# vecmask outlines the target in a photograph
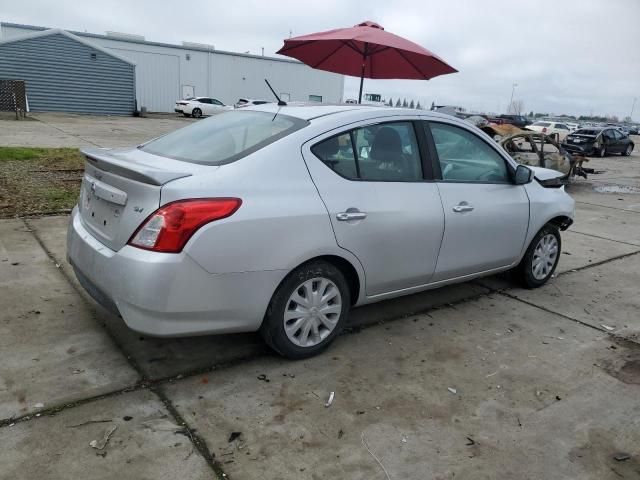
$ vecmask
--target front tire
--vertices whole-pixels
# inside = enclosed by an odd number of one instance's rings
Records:
[[[520,263],[516,268],[514,272],[518,281],[526,288],[530,289],[539,287],[545,284],[552,276],[557,266],[561,252],[561,237],[558,228],[552,225],[547,224],[538,232],[531,242],[523,258]]]
[[[632,153],[634,149],[634,145],[630,143],[627,147],[626,150],[621,153],[621,155],[626,156],[631,156]]]
[[[347,320],[351,296],[347,282],[341,271],[333,265],[324,261],[314,261],[297,268],[284,279],[272,298],[260,330],[262,337],[271,348],[285,357],[293,359],[302,359],[316,355],[326,349],[339,333]]]
[[[598,156],[601,158],[607,157],[606,156],[606,149],[603,145],[599,150],[598,152]]]

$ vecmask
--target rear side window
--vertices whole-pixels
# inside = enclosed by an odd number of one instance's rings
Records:
[[[307,125],[308,121],[288,116],[262,112],[237,110],[216,115],[165,135],[142,146],[141,150],[158,155],[192,163],[211,165],[220,165],[232,162],[258,150],[278,140]]]
[[[420,156],[412,122],[395,122],[373,125],[356,129],[325,140],[312,147],[312,152],[324,163],[342,177],[352,180],[406,182],[422,181],[423,177]]]

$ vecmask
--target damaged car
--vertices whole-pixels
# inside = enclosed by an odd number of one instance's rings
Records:
[[[582,176],[586,179],[586,173],[582,166],[583,161],[589,161],[583,156],[570,154],[557,142],[551,137],[542,133],[525,132],[505,137],[499,142],[503,147],[512,157],[517,162],[524,165],[541,167],[561,172],[563,175],[562,179],[568,183],[573,176],[578,175]]]
[[[563,148],[572,153],[577,153],[582,155],[604,157],[612,153],[618,153],[625,156],[630,156],[634,148],[634,143],[627,135],[613,127],[591,127],[578,130],[568,135],[562,143]]]

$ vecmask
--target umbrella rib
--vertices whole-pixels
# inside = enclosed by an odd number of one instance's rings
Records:
[[[397,49],[395,51],[410,65],[426,80],[428,80],[428,79],[424,73],[409,59],[405,56],[401,50]]]
[[[358,48],[353,45],[351,41],[349,41],[341,40],[342,44],[350,48],[354,51],[360,55],[362,55],[365,53],[361,51]]]
[[[290,51],[299,47],[305,46],[316,42],[316,40],[307,40],[309,41],[305,41],[298,43],[297,43],[290,45],[286,45],[285,41],[285,46],[281,49],[280,49],[278,53],[283,54],[286,52]]]
[[[312,68],[317,68],[328,59],[335,54],[345,45],[343,41],[337,48],[327,55],[321,60],[313,65],[312,66],[311,64]]]

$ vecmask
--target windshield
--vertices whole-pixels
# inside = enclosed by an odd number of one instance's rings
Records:
[[[256,151],[277,140],[307,125],[305,120],[283,115],[243,110],[245,111],[232,111],[216,115],[165,135],[140,147],[144,151],[154,154],[192,163],[212,165],[220,165],[229,163]]]

